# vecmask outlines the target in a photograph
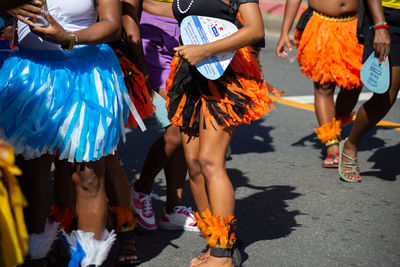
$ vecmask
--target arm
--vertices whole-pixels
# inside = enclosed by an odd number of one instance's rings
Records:
[[[239,10],[240,14],[243,19],[244,23],[243,27],[235,33],[228,37],[211,43],[199,46],[200,45],[186,45],[175,48],[177,55],[179,55],[186,59],[192,66],[200,62],[205,58],[209,56],[224,52],[237,50],[238,49],[254,43],[264,38],[264,25],[258,3],[246,3],[240,5]]]
[[[277,56],[281,58],[286,56],[286,53],[284,51],[284,47],[287,46],[291,52],[292,49],[291,44],[289,37],[289,33],[291,29],[297,14],[299,8],[301,3],[301,0],[287,0],[285,5],[285,9],[284,16],[281,29],[281,34],[276,48],[276,52]]]
[[[138,13],[141,8],[141,0],[123,0],[122,7],[122,24],[125,31],[127,35],[128,43],[132,51],[135,56],[136,61],[136,65],[141,72],[142,72],[144,76],[148,76],[148,71],[144,55],[143,50],[140,33],[139,24]]]
[[[382,28],[375,30],[374,34],[373,47],[376,55],[379,59],[380,63],[386,56],[388,56],[390,52],[390,47],[391,41],[390,36],[387,29]],[[380,22],[386,21],[383,13],[382,2],[381,0],[368,0],[368,4],[369,10],[371,14],[373,23],[376,24]],[[386,55],[384,54],[386,50]]]
[[[97,9],[99,18],[98,22],[82,30],[74,32],[76,35],[78,40],[77,44],[97,44],[112,41],[120,37],[121,27],[121,4],[119,0],[97,0]],[[53,42],[63,45],[68,45],[70,41],[69,33],[64,30],[49,14],[47,18],[50,24],[50,26],[46,28],[42,27],[32,27],[32,31],[42,37]]]

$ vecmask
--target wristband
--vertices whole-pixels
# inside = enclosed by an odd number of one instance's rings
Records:
[[[376,23],[376,24],[369,27],[369,29],[375,29],[376,26],[383,25],[387,25],[387,22],[383,21],[382,22]]]
[[[69,46],[64,46],[64,45],[60,47],[65,51],[70,51],[68,52],[72,51],[76,43],[78,42],[76,34],[72,32],[69,33],[70,37],[70,41],[68,45]]]
[[[386,24],[380,24],[382,25],[378,25],[374,27],[373,26],[373,30],[376,30],[382,28],[389,29],[389,26]]]

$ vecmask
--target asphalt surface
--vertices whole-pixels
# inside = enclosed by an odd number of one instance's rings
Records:
[[[244,266],[400,266],[400,131],[382,127],[377,127],[367,134],[360,144],[359,159],[363,181],[357,184],[351,184],[340,181],[337,170],[320,168],[323,158],[322,147],[313,131],[317,119],[313,112],[275,103],[276,109],[267,116],[249,125],[244,125],[237,128],[231,144],[232,152],[231,158],[227,163],[227,171],[235,188],[236,200],[236,214],[239,224],[239,233],[245,261]],[[153,232],[140,232],[137,237],[137,245],[144,267],[157,266],[189,266],[190,259],[200,254],[206,243],[197,233],[159,230]],[[290,64],[287,60],[275,58],[274,50],[277,38],[267,39],[267,48],[263,50],[261,59],[266,79],[277,88],[286,92],[285,96],[295,96],[312,95],[312,82],[299,73],[297,63]],[[148,148],[160,132],[150,131],[144,133],[134,130],[128,134],[126,145],[120,145],[119,154],[130,179],[136,179]],[[161,200],[153,200],[156,217],[160,218],[165,201],[165,184],[164,173],[159,173],[153,188],[155,193],[161,196]],[[400,123],[400,105],[398,101],[384,120]],[[183,204],[194,207],[189,187],[187,183]],[[342,131],[345,138],[349,133],[351,124]]]

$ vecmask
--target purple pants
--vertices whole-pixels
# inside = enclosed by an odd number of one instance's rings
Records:
[[[170,64],[175,53],[174,48],[179,46],[179,40],[180,32],[178,24],[176,20],[171,18],[158,16],[147,13],[143,11],[140,22],[140,29],[144,53],[149,73],[149,80],[153,89],[157,91],[166,87],[165,83],[168,77],[170,70]]]

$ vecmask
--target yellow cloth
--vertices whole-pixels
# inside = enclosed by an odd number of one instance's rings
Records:
[[[12,147],[1,140],[0,141],[0,266],[14,266],[14,264],[23,264],[23,256],[28,252],[28,236],[24,221],[23,208],[27,206],[27,203],[18,184],[18,182],[14,175],[21,175],[21,172],[14,164],[15,157],[14,156]]]
[[[382,0],[382,6],[385,7],[396,9],[400,9],[400,0]]]
[[[155,1],[162,2],[166,2],[171,3],[174,1],[172,0],[157,0]]]

